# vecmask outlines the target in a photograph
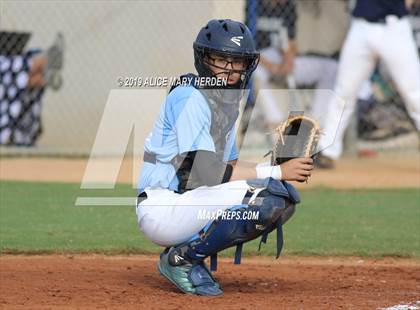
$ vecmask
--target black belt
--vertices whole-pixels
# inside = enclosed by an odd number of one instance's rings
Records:
[[[363,18],[363,19],[368,22],[371,23],[386,24],[386,18],[384,17],[382,18],[377,19],[373,19]]]
[[[147,195],[146,192],[144,192],[140,193],[137,197],[137,205],[141,203],[142,202],[147,199]]]
[[[143,161],[146,162],[150,163],[155,164],[159,161],[156,154],[148,152],[145,151],[143,157]],[[177,165],[177,156],[176,156],[169,162],[161,162],[163,163],[175,165]]]
[[[361,18],[370,23],[374,23],[385,24],[387,23],[387,17],[389,16],[393,16],[399,19],[403,18],[405,16],[391,15],[387,15],[387,16],[379,18],[374,19],[363,17],[361,17]]]
[[[150,153],[145,151],[143,157],[143,161],[146,162],[154,164],[156,164],[157,160],[156,158],[156,154]]]

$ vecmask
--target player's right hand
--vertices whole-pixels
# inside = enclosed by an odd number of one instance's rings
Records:
[[[280,165],[282,173],[282,180],[291,181],[305,182],[311,176],[311,172],[314,167],[312,158],[307,157],[305,158],[296,158],[289,160],[285,162]]]

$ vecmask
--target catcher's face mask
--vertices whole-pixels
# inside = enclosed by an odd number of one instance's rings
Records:
[[[200,77],[205,77],[220,76],[227,78],[228,84],[223,88],[238,89],[244,89],[246,88],[252,73],[256,69],[259,59],[259,53],[256,49],[253,36],[247,26],[242,23],[227,19],[225,20],[211,20],[199,32],[193,46],[194,50],[195,66]]]
[[[247,62],[247,58],[233,57],[227,56],[227,57],[217,54],[210,54],[205,57],[204,62],[208,67],[212,71],[213,75],[226,81],[227,84],[227,88],[239,88],[240,81],[244,80],[244,75],[246,74]]]

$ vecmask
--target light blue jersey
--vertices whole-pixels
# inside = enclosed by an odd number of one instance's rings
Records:
[[[162,106],[160,112],[153,129],[145,141],[145,151],[156,155],[157,160],[156,165],[145,161],[139,177],[139,193],[148,187],[152,187],[167,188],[171,190],[177,190],[179,183],[176,177],[176,172],[170,161],[176,156],[183,153],[200,150],[215,152],[215,146],[210,132],[212,115],[210,108],[205,98],[200,91],[191,86],[178,86],[167,97]],[[227,135],[227,139],[224,151],[224,161],[234,160],[238,158],[234,128],[232,128]]]

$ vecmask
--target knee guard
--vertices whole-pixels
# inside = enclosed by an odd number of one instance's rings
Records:
[[[300,202],[298,194],[293,186],[283,181],[279,181],[271,178],[247,181],[250,188],[246,194],[242,204],[230,208],[226,212],[233,212],[237,216],[232,219],[221,216],[209,224],[187,242],[179,246],[175,247],[174,255],[181,255],[192,261],[200,261],[209,256],[211,257],[211,269],[215,271],[217,264],[217,253],[225,249],[236,245],[235,261],[236,265],[240,263],[243,242],[247,242],[262,236],[259,248],[260,250],[261,243],[266,243],[267,237],[270,232],[277,228],[277,254],[276,258],[278,258],[283,245],[283,240],[282,225],[293,215],[295,208],[295,204]],[[258,212],[258,218],[254,219],[245,219],[241,216],[248,211]],[[257,188],[261,189],[256,197],[252,199]]]

